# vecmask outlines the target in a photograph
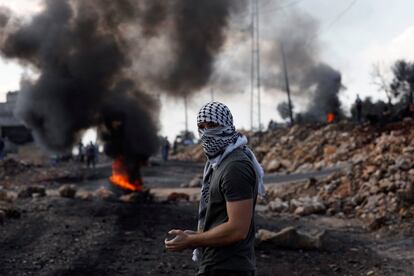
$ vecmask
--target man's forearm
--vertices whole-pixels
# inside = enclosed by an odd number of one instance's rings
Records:
[[[219,247],[228,245],[239,241],[245,239],[248,234],[251,225],[253,204],[253,200],[250,199],[231,202],[227,202],[226,205],[228,216],[228,221],[213,228],[205,232],[193,234],[188,231],[184,231],[176,229],[170,230],[169,234],[175,235],[176,237],[170,240],[166,240],[165,243],[167,250],[174,251],[179,251],[190,248],[203,247]]]
[[[237,225],[227,222],[217,226],[213,228],[208,231],[195,234],[189,236],[191,247],[219,247],[228,245],[244,239],[245,239],[247,233],[241,229]]]

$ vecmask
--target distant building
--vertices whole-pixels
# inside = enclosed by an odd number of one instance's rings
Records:
[[[15,117],[13,112],[17,102],[17,98],[18,92],[8,92],[6,96],[6,103],[0,103],[0,138],[7,138],[11,142],[15,144],[23,144],[34,141],[31,132]]]

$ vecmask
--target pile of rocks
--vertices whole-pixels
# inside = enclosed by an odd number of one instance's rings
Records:
[[[26,164],[25,162],[15,160],[15,159],[10,158],[0,161],[0,180],[5,180],[11,178],[24,172],[28,170],[32,167],[30,164]]]
[[[281,128],[270,131],[257,133],[251,132],[243,132],[244,135],[248,136],[249,145],[255,153],[257,158],[264,168],[266,172],[292,172],[313,170],[331,166],[340,165],[352,158],[353,154],[356,153],[377,138],[379,134],[373,126],[357,126],[351,123],[342,122],[337,124],[331,124],[297,125],[291,128]],[[194,146],[183,148],[175,155],[171,158],[178,160],[205,161],[205,158],[202,149],[198,144]]]
[[[320,214],[333,215],[350,218],[360,218],[367,222],[373,230],[385,224],[391,224],[414,218],[414,182],[401,180],[395,181],[389,179],[393,177],[380,179],[379,181],[373,180],[367,182],[355,180],[360,177],[352,173],[337,173],[327,179],[320,181],[316,181],[314,189],[317,192],[311,192],[307,195],[302,195],[309,192],[306,188],[304,183],[299,189],[299,196],[292,194],[285,196],[281,196],[277,193],[270,192],[270,201],[267,206],[268,211],[277,213],[291,213],[300,216],[305,216],[313,214]],[[402,178],[412,179],[413,175],[408,172]],[[354,170],[358,173],[357,169]]]
[[[414,142],[411,146],[414,134],[410,129],[414,129],[414,121],[409,119],[402,122],[387,125],[381,128],[371,125],[357,125],[347,122],[340,122],[336,124],[330,124],[296,125],[291,128],[281,128],[270,131],[257,133],[249,132],[242,132],[249,138],[249,145],[255,153],[257,158],[267,173],[277,172],[282,173],[287,173],[316,170],[327,167],[342,166],[346,164],[354,164],[366,160],[367,156],[378,143],[384,152],[390,150],[397,154],[405,154],[414,153]],[[198,144],[180,150],[173,158],[179,160],[204,161],[205,159],[202,149]],[[406,147],[402,148],[401,141]]]
[[[384,224],[390,224],[414,217],[414,120],[407,119],[401,122],[390,124],[380,128],[375,126],[367,125],[356,126],[348,123],[342,123],[323,126],[312,126],[306,127],[296,126],[290,129],[280,129],[265,133],[251,135],[250,140],[252,145],[266,172],[296,172],[330,167],[339,165],[346,169],[322,180],[314,180],[272,190],[269,194],[271,201],[268,205],[268,210],[279,213],[286,212],[302,216],[317,213],[364,219],[369,222],[372,229],[377,228]]]
[[[270,196],[272,200],[268,205],[268,209],[274,212],[288,212],[303,216],[316,213],[323,213],[351,217],[357,217],[375,222],[374,225],[414,217],[414,121],[410,118],[403,121],[386,125],[381,127],[372,125],[357,125],[345,122],[334,124],[297,126],[259,133],[243,133],[249,137],[249,144],[267,173],[273,172],[286,173],[317,170],[323,168],[339,166],[345,169],[341,172],[337,173],[326,179],[318,181],[314,180],[277,191],[271,191]],[[186,160],[195,160],[202,155],[201,147],[196,146],[179,154]],[[290,189],[295,186],[294,192]]]
[[[372,228],[377,228],[383,224],[392,223],[414,217],[414,129],[410,120],[392,126],[393,130],[371,133],[364,137],[355,137],[349,145],[341,147],[349,149],[349,153],[334,153],[332,160],[338,160],[338,156],[348,156],[349,168],[320,181],[313,181],[297,186],[294,193],[275,191],[270,193],[272,200],[268,206],[269,210],[276,212],[290,212],[300,215],[307,215],[315,213],[325,213],[331,215],[339,215],[349,217],[358,217],[371,222]]]
[[[254,150],[266,172],[295,172],[317,170],[323,168],[343,165],[365,150],[366,146],[374,142],[376,138],[381,134],[372,126],[356,126],[352,124],[344,122],[339,124],[323,125],[295,126],[289,129],[281,129],[265,133],[258,139],[253,136],[250,140],[252,141]]]
[[[320,183],[320,187],[318,195],[326,204],[332,213],[342,212],[346,215],[362,217],[375,222],[376,227],[379,221],[384,223],[391,221],[414,217],[414,158],[411,152],[414,140],[410,138],[391,133],[382,135],[374,147],[361,157],[359,162],[355,162],[349,171],[336,174]]]

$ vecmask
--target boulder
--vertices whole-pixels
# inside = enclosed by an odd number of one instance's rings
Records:
[[[60,196],[62,197],[69,198],[74,198],[77,192],[76,186],[74,185],[64,185],[60,187],[58,191]]]
[[[46,196],[46,191],[45,187],[41,186],[27,186],[29,187],[24,187],[23,189],[19,191],[18,196],[18,198],[29,198],[36,194],[41,197]]]
[[[269,244],[277,248],[292,249],[296,250],[301,249],[307,250],[320,249],[324,247],[326,233],[327,232],[323,231],[315,235],[311,235],[307,233],[299,232],[296,228],[292,227],[287,227],[278,232],[272,232],[265,229],[261,229],[257,231],[256,238],[256,244],[260,245],[263,244]]]
[[[291,200],[291,209],[293,209],[295,215],[304,216],[310,215],[312,214],[321,213],[325,211],[326,207],[322,201],[318,197],[308,198],[299,198],[299,200]]]
[[[283,212],[288,210],[289,209],[289,205],[288,202],[285,202],[280,199],[281,198],[277,198],[270,202],[269,201],[268,208],[269,210],[275,212]]]
[[[10,203],[14,201],[14,197],[8,192],[4,190],[0,190],[0,201],[10,202]]]
[[[288,160],[284,159],[286,160],[280,160],[280,162],[281,166],[282,166],[287,169],[291,168],[292,164],[292,162]]]
[[[375,231],[379,229],[384,225],[385,225],[386,220],[385,216],[380,216],[382,217],[378,217],[371,220],[368,225],[368,229],[372,231]]]
[[[402,170],[407,171],[413,168],[413,163],[412,159],[406,156],[400,156],[396,159],[395,163],[398,168]]]
[[[76,197],[82,200],[86,200],[88,201],[92,200],[94,196],[92,192],[86,191],[80,191],[76,193]]]
[[[395,191],[397,187],[395,182],[391,181],[388,179],[383,179],[379,181],[378,185],[382,192],[383,191]]]
[[[362,177],[364,180],[368,180],[370,178],[371,174],[375,173],[378,169],[376,166],[373,165],[369,165],[365,167],[362,174]]]
[[[355,165],[365,162],[367,158],[367,156],[363,154],[357,154],[353,156],[352,157],[352,163]]]
[[[384,194],[376,194],[368,197],[366,201],[367,201],[365,205],[363,206],[365,210],[370,212],[374,211],[375,208],[379,205],[381,201],[384,197]]]
[[[270,173],[272,172],[276,172],[280,169],[282,165],[281,164],[278,160],[274,159],[275,160],[271,160],[267,165],[266,164],[265,171]]]
[[[324,212],[326,209],[327,208],[323,205],[319,205],[307,204],[308,205],[301,206],[297,208],[296,209],[294,212],[295,215],[301,216],[305,216],[318,213]]]
[[[341,199],[347,198],[348,197],[352,195],[352,184],[350,180],[348,179],[344,179],[340,185],[337,188],[334,193],[335,196]]]
[[[414,146],[409,146],[404,148],[403,147],[402,153],[405,154],[413,154],[414,152]]]
[[[127,203],[136,203],[142,200],[142,195],[139,193],[134,192],[132,193],[128,193],[130,194],[123,195],[119,198],[120,200],[121,201]]]
[[[402,201],[410,204],[414,204],[414,183],[410,182],[411,183],[406,183],[405,187],[404,187],[397,192],[397,195],[398,199]]]
[[[203,176],[202,175],[198,175],[195,177],[189,182],[188,187],[192,188],[201,187],[202,185],[202,183],[203,179],[202,181]]]
[[[186,201],[186,202],[190,201],[190,196],[188,194],[184,193],[172,192],[172,193],[168,195],[167,200],[168,201],[176,202],[181,201]]]
[[[108,201],[116,200],[116,198],[115,194],[111,191],[104,187],[102,187],[95,191],[96,196],[104,200],[110,200]]]
[[[324,155],[325,157],[335,154],[337,151],[337,147],[332,145],[328,145],[324,147]]]

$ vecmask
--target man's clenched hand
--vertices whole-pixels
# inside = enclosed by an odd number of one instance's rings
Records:
[[[169,240],[165,239],[164,244],[165,242],[165,248],[169,251],[183,251],[181,250],[192,248],[190,235],[198,233],[193,231],[187,230],[183,231],[174,229],[169,231],[168,234],[176,236],[173,239]]]

